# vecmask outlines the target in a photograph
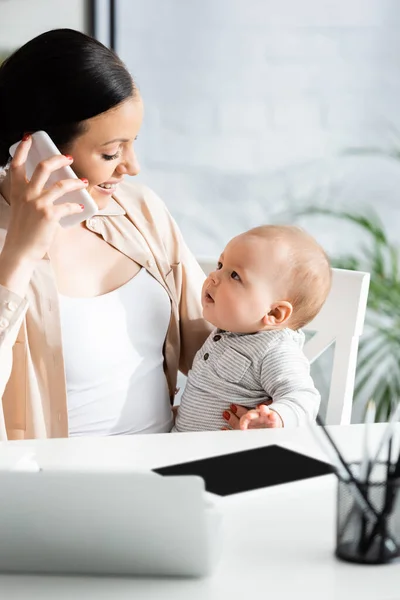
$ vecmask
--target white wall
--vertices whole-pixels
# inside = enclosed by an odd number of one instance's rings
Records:
[[[51,29],[67,27],[85,32],[85,14],[86,4],[85,0],[0,0],[0,51],[15,49],[37,35]]]
[[[143,0],[118,0],[119,52],[140,85],[146,108],[145,124],[136,146],[142,163],[142,178],[164,198],[181,227],[187,241],[195,253],[218,255],[228,239],[237,233],[257,224],[286,218],[288,212],[316,202],[356,209],[368,206],[377,208],[392,238],[397,241],[400,218],[400,162],[382,157],[344,157],[343,150],[355,146],[400,147],[400,2],[396,0]],[[336,222],[309,218],[301,221],[331,253],[358,250],[360,238],[351,228]],[[327,367],[322,363],[319,379],[326,378]]]
[[[137,146],[142,162],[142,177],[166,200],[181,226],[193,250],[199,253],[218,253],[229,238],[242,229],[279,217],[281,211],[318,199],[348,206],[380,205],[388,228],[397,237],[399,215],[400,163],[380,158],[337,158],[344,148],[355,145],[389,144],[397,130],[400,145],[400,3],[395,0],[181,0],[119,0],[119,51],[141,87],[146,107],[145,125]],[[345,246],[347,229],[334,227],[309,222],[309,226],[329,251]]]

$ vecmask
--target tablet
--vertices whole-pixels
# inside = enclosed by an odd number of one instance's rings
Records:
[[[277,445],[269,445],[252,449],[211,457],[204,459],[165,466],[153,470],[158,474],[166,476],[173,475],[198,475],[204,479],[206,491],[222,496],[225,496],[238,493],[333,473],[333,467],[327,463]]]

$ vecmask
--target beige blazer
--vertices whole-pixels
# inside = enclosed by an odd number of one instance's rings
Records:
[[[50,260],[47,255],[39,264],[33,276],[25,299],[0,286],[0,396],[2,400],[0,407],[0,440],[68,437],[67,401],[58,298],[55,280]],[[96,216],[86,221],[86,228],[102,236],[104,240],[141,265],[166,289],[171,301],[171,318],[164,346],[164,367],[172,403],[175,392],[178,368],[186,374],[191,366],[195,354],[211,331],[211,327],[202,317],[200,297],[204,274],[183,240],[179,230],[163,202],[149,189],[141,185],[126,182],[120,184],[115,199]],[[10,208],[0,195],[0,243],[4,244]]]

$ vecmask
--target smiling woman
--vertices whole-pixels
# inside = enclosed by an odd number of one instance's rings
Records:
[[[170,431],[172,424],[171,404],[174,398],[178,367],[186,374],[211,327],[202,317],[200,298],[204,274],[186,246],[177,227],[162,201],[149,188],[123,180],[140,172],[134,146],[143,118],[143,102],[130,74],[117,56],[97,41],[73,30],[52,30],[28,42],[7,59],[0,69],[0,166],[5,167],[0,182],[0,401],[0,440],[77,435],[114,435]],[[46,130],[62,154],[40,162],[28,182],[24,166],[31,146],[30,131]],[[67,229],[59,227],[60,218],[82,209],[68,201],[67,193],[85,187],[97,204],[99,213],[87,221]],[[66,165],[71,165],[78,177],[46,186],[51,173]],[[11,162],[7,148],[22,138]]]
[[[88,191],[96,201],[101,209],[107,205],[110,196],[115,192],[117,184],[121,182],[125,175],[138,175],[140,168],[133,145],[142,124],[143,112],[143,104],[140,96],[137,91],[134,97],[130,97],[112,109],[84,122],[84,132],[71,143],[66,145],[65,149],[74,159],[73,167],[77,175],[88,179]]]

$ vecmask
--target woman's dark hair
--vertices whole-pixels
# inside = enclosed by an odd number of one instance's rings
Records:
[[[68,29],[57,29],[42,34],[28,42],[7,58],[0,68],[0,166],[4,166],[10,158],[8,150],[11,145],[20,140],[24,133],[45,130],[50,136],[58,148],[67,147],[72,140],[84,131],[82,121],[103,113],[127,99],[135,95],[136,89],[131,76],[122,62],[116,54],[96,40],[80,32]]]

